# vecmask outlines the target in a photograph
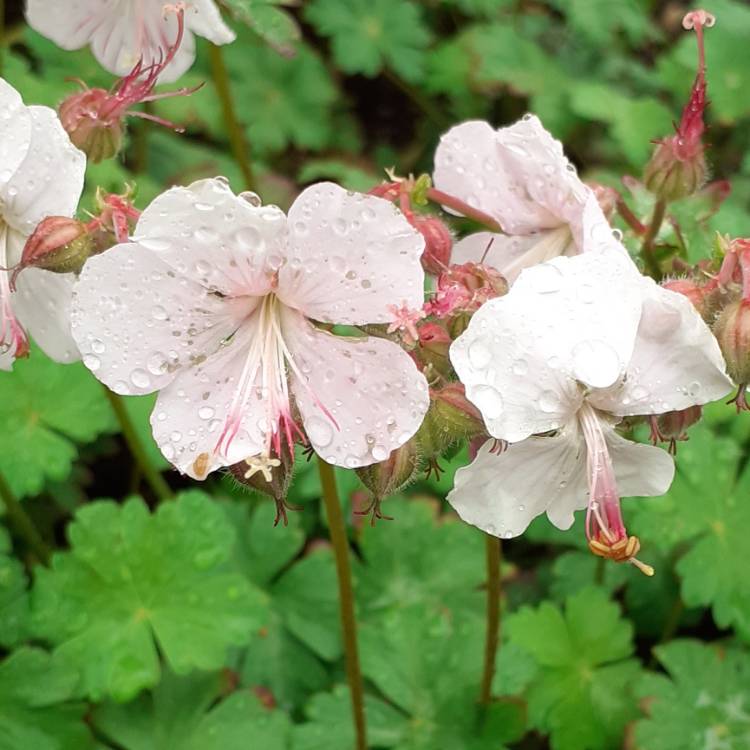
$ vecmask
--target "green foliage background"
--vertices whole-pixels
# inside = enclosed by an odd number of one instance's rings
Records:
[[[158,506],[131,460],[102,389],[81,365],[59,366],[37,352],[0,377],[0,471],[56,551],[49,569],[39,565],[23,542],[0,529],[0,750],[349,750],[353,742],[338,623],[336,582],[314,465],[300,458],[290,500],[303,507],[285,527],[273,528],[271,504],[218,476],[193,489],[172,472],[164,474],[180,493],[176,501]],[[679,449],[676,483],[663,499],[625,501],[625,510],[658,576],[646,580],[632,568],[601,564],[586,552],[581,528],[562,535],[541,519],[523,539],[504,543],[503,635],[490,709],[476,709],[484,636],[484,543],[481,533],[458,522],[444,501],[453,471],[467,459],[456,456],[442,480],[423,480],[384,507],[396,520],[372,527],[350,511],[367,499],[352,472],[337,472],[355,553],[354,570],[371,747],[401,750],[500,750],[504,747],[563,750],[743,750],[750,746],[750,417],[716,404]],[[439,134],[461,119],[485,118],[501,126],[532,110],[565,145],[585,177],[620,187],[622,174],[639,175],[656,139],[668,134],[686,99],[695,69],[695,42],[679,25],[687,4],[652,0],[254,0],[224,0],[239,39],[223,50],[262,197],[286,207],[303,184],[327,177],[366,190],[394,164],[401,173],[428,171]],[[702,217],[693,204],[675,207],[690,260],[708,256],[713,231],[747,236],[750,192],[750,6],[738,0],[707,0],[718,24],[707,32],[710,160],[714,179],[731,179],[732,194],[715,216]],[[91,208],[96,185],[119,192],[126,181],[137,184],[139,208],[169,185],[224,173],[238,191],[244,182],[232,156],[205,44],[200,39],[197,64],[179,85],[207,84],[194,96],[160,102],[155,113],[186,125],[185,137],[134,122],[122,159],[89,168],[83,208]],[[112,81],[87,52],[64,52],[24,26],[20,6],[9,8],[4,74],[29,103],[55,105],[76,87],[66,76],[109,87]],[[168,468],[149,439],[150,397],[129,399],[128,409],[160,470]],[[638,215],[648,215],[649,199],[637,190],[631,197]]]

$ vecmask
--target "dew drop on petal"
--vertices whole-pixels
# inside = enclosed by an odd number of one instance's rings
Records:
[[[532,285],[535,291],[540,294],[550,294],[559,292],[562,284],[562,275],[559,269],[554,265],[545,263],[535,267],[533,270],[533,278]]]
[[[149,375],[144,369],[137,368],[131,372],[130,379],[133,384],[134,385],[139,388],[147,388],[150,384],[150,379]]]
[[[481,370],[487,367],[490,363],[492,359],[492,354],[490,349],[482,338],[477,338],[470,343],[467,350],[469,361],[473,367]]]
[[[99,369],[101,364],[100,359],[96,356],[92,354],[88,354],[83,357],[83,361],[86,367],[93,372]]]
[[[504,406],[503,398],[497,389],[489,385],[480,385],[473,388],[471,392],[471,399],[486,418],[491,419],[497,418],[502,414]]]
[[[606,342],[599,340],[585,340],[576,344],[571,353],[573,361],[573,371],[574,377],[590,386],[600,388],[608,387],[617,380],[620,374],[621,364],[617,352]]]
[[[207,420],[211,419],[214,415],[215,411],[212,407],[204,406],[198,410],[198,414],[199,418],[203,420]]]
[[[539,406],[542,411],[548,413],[552,413],[558,410],[560,400],[557,394],[553,391],[549,390],[544,390],[539,398]]]
[[[318,448],[324,448],[330,445],[333,439],[333,427],[330,422],[320,417],[314,416],[305,421],[305,429],[312,443]]]
[[[384,446],[380,445],[373,446],[371,451],[373,458],[377,461],[383,461],[388,458],[389,452]]]

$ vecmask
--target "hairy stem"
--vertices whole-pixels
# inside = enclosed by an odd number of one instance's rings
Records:
[[[103,386],[104,391],[119,423],[123,435],[132,456],[146,481],[156,496],[161,501],[174,499],[174,493],[166,481],[152,464],[131,420],[121,397]]]
[[[340,617],[343,637],[347,678],[350,690],[352,709],[356,738],[355,746],[357,750],[367,749],[362,679],[360,667],[357,640],[357,631],[349,554],[349,548],[345,525],[339,501],[333,467],[319,457],[318,466],[325,509],[330,531],[331,542],[334,550],[339,593]]]
[[[665,215],[667,204],[663,199],[658,199],[654,206],[652,217],[646,230],[641,248],[641,255],[646,265],[650,275],[659,280],[661,273],[659,266],[654,254],[654,241],[662,225]]]
[[[464,216],[473,220],[483,225],[492,232],[502,232],[503,230],[500,224],[493,218],[484,212],[470,205],[456,197],[434,188],[427,189],[426,197],[430,200],[452,209]]]
[[[221,47],[216,45],[211,45],[209,49],[213,80],[221,103],[225,124],[227,128],[231,148],[235,159],[243,175],[246,190],[255,190],[255,182],[250,157],[250,153],[243,129],[237,118],[236,109],[232,95],[230,82]]]
[[[42,538],[31,519],[13,493],[4,476],[0,473],[0,496],[6,509],[8,519],[19,534],[43,564],[48,564],[51,552],[49,548]]]
[[[482,705],[489,705],[492,697],[492,684],[495,671],[496,658],[499,646],[501,621],[500,603],[501,591],[501,559],[502,555],[501,540],[485,533],[485,551],[487,576],[486,593],[486,629],[483,672],[479,700]]]

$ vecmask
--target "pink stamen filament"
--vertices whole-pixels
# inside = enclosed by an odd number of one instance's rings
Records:
[[[285,342],[279,319],[282,305],[273,293],[263,298],[257,311],[259,335],[254,337],[246,358],[239,381],[239,386],[235,393],[224,428],[216,444],[215,452],[226,454],[240,429],[247,400],[253,396],[266,401],[266,415],[263,426],[266,442],[264,455],[281,455],[282,441],[285,441],[290,453],[293,453],[295,439],[299,439],[304,445],[307,441],[306,435],[292,417],[288,378],[288,372],[293,373],[308,392],[316,405],[339,431],[339,426],[329,411],[312,391]],[[260,384],[255,383],[260,374]]]

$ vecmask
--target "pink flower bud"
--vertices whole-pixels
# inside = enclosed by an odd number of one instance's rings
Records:
[[[425,241],[425,249],[421,258],[423,267],[426,272],[436,276],[448,269],[453,245],[453,238],[450,231],[445,223],[437,217],[426,215],[414,215],[410,222],[422,235]]]
[[[738,410],[748,408],[744,395],[745,385],[750,382],[750,301],[742,299],[726,306],[714,325],[714,333],[719,344],[727,366],[727,371],[732,379],[740,386],[737,403]]]
[[[390,453],[384,461],[364,467],[355,470],[361,481],[373,495],[374,501],[366,510],[357,512],[362,515],[371,513],[373,523],[376,518],[385,518],[380,512],[380,502],[385,498],[397,492],[415,479],[419,467],[420,455],[416,441],[412,439]]]
[[[666,281],[662,283],[663,287],[669,290],[687,297],[702,317],[705,318],[709,310],[709,298],[712,290],[700,285],[695,281],[689,278],[679,278]]]
[[[418,331],[419,336],[417,352],[422,363],[430,365],[442,375],[448,377],[452,370],[449,358],[449,350],[452,340],[446,329],[437,322],[425,322],[419,326]]]
[[[61,123],[75,146],[85,153],[91,162],[98,163],[106,159],[112,158],[118,154],[122,143],[124,127],[121,117],[106,114],[112,96],[104,89],[97,88],[84,90],[69,97],[60,105],[59,112]]]
[[[455,439],[472,438],[485,432],[485,426],[481,413],[466,397],[464,384],[456,382],[447,385],[431,394],[433,403],[433,418],[436,423],[449,432]]]
[[[595,182],[587,183],[592,190],[604,214],[609,220],[614,214],[617,206],[619,195],[618,191],[611,187]]]
[[[651,417],[651,439],[654,444],[666,441],[669,445],[669,453],[676,455],[676,442],[688,440],[687,429],[700,420],[702,416],[702,406],[695,405],[682,410],[673,411],[657,416]]]
[[[28,267],[34,267],[58,273],[79,272],[92,251],[92,244],[88,232],[87,225],[73,218],[53,216],[45,218],[26,241],[19,264],[15,268],[10,280],[11,289],[15,287],[16,278],[21,271]]]

